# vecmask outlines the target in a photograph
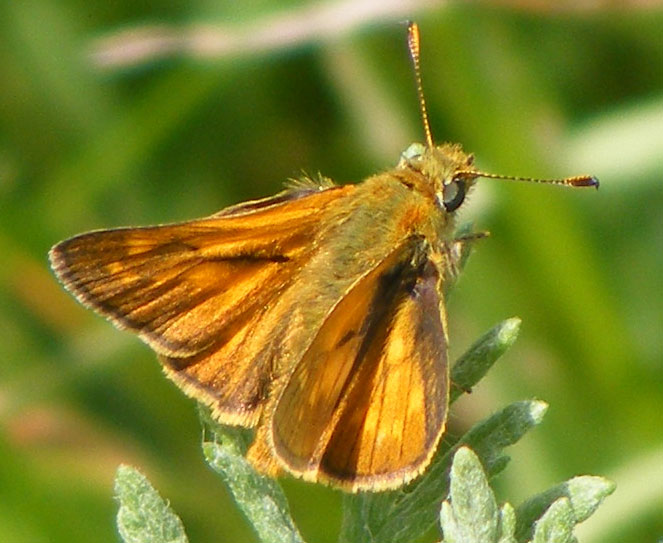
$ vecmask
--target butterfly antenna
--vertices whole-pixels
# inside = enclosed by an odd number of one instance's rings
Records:
[[[427,147],[431,148],[434,146],[423,89],[420,62],[420,34],[418,25],[414,22],[408,22],[408,49],[413,63],[415,79]],[[509,176],[473,171],[457,172],[456,175],[461,175],[465,172],[468,177],[474,178],[479,177],[539,183],[546,184],[552,184],[573,187],[599,187],[599,181],[595,177],[587,175],[576,176],[564,178],[542,179],[526,177]]]
[[[427,147],[431,149],[434,145],[430,128],[426,104],[423,89],[420,65],[420,36],[418,24],[414,22],[408,22],[408,48],[413,64],[420,109],[423,123]]]
[[[544,179],[527,177],[500,175],[477,171],[469,171],[465,172],[458,172],[455,174],[461,176],[465,173],[472,178],[478,177],[516,181],[529,182],[558,185],[573,187],[594,187],[598,189],[599,185],[598,179],[594,176],[586,175],[575,176],[564,178],[554,178]]]

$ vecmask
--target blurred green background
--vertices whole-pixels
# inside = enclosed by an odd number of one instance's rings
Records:
[[[340,182],[356,181],[395,164],[402,149],[423,138],[402,21],[415,16],[421,25],[423,76],[435,139],[462,142],[485,171],[544,177],[591,173],[601,179],[600,192],[484,180],[478,185],[462,218],[493,234],[479,243],[448,304],[454,357],[493,324],[516,314],[524,320],[519,341],[472,394],[455,404],[450,423],[454,436],[511,401],[538,396],[552,405],[542,425],[510,450],[514,460],[496,481],[499,498],[514,503],[574,474],[600,474],[617,481],[617,491],[578,532],[581,542],[652,542],[663,535],[663,77],[663,9],[630,7],[578,10],[518,8],[494,2],[460,3],[403,2],[397,9],[383,2],[338,3],[189,1],[107,2],[23,0],[1,3],[0,16],[0,542],[116,542],[112,480],[118,463],[131,463],[145,472],[182,517],[191,540],[241,542],[256,540],[216,476],[203,464],[200,430],[193,403],[164,378],[152,352],[130,334],[123,333],[76,304],[54,281],[46,263],[48,247],[61,239],[90,229],[175,221],[207,215],[231,203],[276,192],[287,178],[320,171]],[[295,481],[284,481],[294,515],[309,542],[334,542],[340,518],[340,493]]]

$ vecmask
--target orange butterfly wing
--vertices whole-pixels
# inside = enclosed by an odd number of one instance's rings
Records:
[[[282,308],[278,311],[277,299],[293,284],[301,268],[315,249],[314,240],[330,211],[354,191],[354,185],[324,189],[303,189],[282,193],[274,197],[234,206],[208,218],[178,224],[141,228],[124,228],[83,234],[62,242],[52,249],[50,256],[53,269],[65,286],[84,304],[112,320],[118,327],[133,330],[159,354],[169,376],[193,396],[211,405],[221,422],[248,425],[256,424],[276,368],[275,335],[286,326]]]
[[[271,423],[260,429],[253,459],[260,465],[261,440],[267,440],[290,471],[309,480],[330,482],[350,490],[394,488],[416,477],[428,464],[444,429],[447,411],[449,383],[445,326],[438,286],[439,272],[426,256],[423,239],[415,237],[406,241],[356,284],[331,312],[290,377],[275,405]]]

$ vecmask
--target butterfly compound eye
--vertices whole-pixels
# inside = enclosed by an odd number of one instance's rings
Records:
[[[453,212],[463,203],[466,193],[466,186],[464,180],[452,180],[449,184],[444,186],[443,191],[443,204],[447,212]]]

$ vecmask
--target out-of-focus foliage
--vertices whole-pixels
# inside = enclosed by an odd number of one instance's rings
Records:
[[[180,515],[191,541],[251,541],[254,536],[201,456],[200,429],[193,404],[163,377],[150,349],[77,305],[53,280],[45,260],[49,246],[63,238],[93,228],[175,221],[209,214],[231,203],[276,192],[286,178],[319,171],[341,182],[354,181],[397,163],[399,150],[422,138],[403,25],[379,13],[382,2],[361,2],[377,11],[351,26],[354,11],[319,14],[333,4],[289,2],[100,2],[20,0],[0,4],[0,423],[0,542],[116,542],[112,485],[118,464],[139,466]],[[511,401],[539,397],[551,405],[545,423],[510,451],[515,463],[495,481],[513,503],[579,473],[601,474],[617,483],[617,490],[577,533],[581,542],[650,542],[663,535],[663,222],[660,217],[663,202],[663,10],[623,7],[575,12],[523,11],[486,2],[457,3],[415,12],[421,27],[424,81],[435,138],[462,142],[484,170],[545,177],[591,172],[602,180],[599,192],[484,180],[477,186],[464,218],[493,233],[477,247],[448,302],[452,352],[458,356],[480,332],[509,316],[522,317],[520,340],[470,396],[454,404],[449,431],[459,436],[475,422]],[[341,513],[339,492],[295,481],[284,481],[292,513],[306,541],[335,541]],[[127,52],[128,28],[149,24],[172,54],[122,67],[102,66],[100,52]],[[190,54],[203,29],[231,31],[235,46],[216,54]],[[283,49],[293,35],[302,37],[298,45]],[[177,39],[188,28],[189,41]]]

